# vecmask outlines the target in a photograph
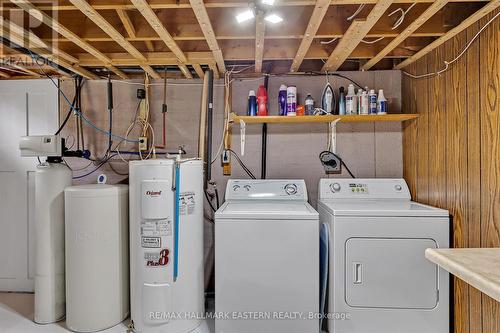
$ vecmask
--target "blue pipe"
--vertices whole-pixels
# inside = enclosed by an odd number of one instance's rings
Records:
[[[178,264],[179,258],[178,254],[179,242],[179,229],[180,207],[179,203],[180,201],[180,163],[175,163],[175,203],[174,226],[174,266],[173,270],[174,270],[173,277],[174,283],[177,279],[178,275]]]

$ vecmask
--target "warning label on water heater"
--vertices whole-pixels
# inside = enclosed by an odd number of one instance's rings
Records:
[[[162,220],[145,220],[141,221],[141,237],[157,237],[172,236],[172,225],[171,220],[167,219]]]
[[[179,211],[180,215],[189,215],[194,214],[195,209],[196,205],[195,194],[194,192],[184,192],[179,194]]]
[[[141,237],[141,246],[144,248],[161,248],[161,237],[143,237],[145,236]]]

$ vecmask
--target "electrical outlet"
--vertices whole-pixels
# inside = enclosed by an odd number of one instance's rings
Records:
[[[325,173],[330,174],[340,174],[342,171],[342,162],[339,156],[330,152],[323,152],[320,156],[320,160],[325,170]]]
[[[225,150],[222,152],[221,159],[222,164],[229,164],[231,159],[231,155],[229,150]]]
[[[148,149],[147,138],[148,137],[139,137],[139,149],[140,151],[144,151]]]

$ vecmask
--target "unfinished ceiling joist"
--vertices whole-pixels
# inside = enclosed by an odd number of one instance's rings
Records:
[[[393,0],[379,0],[365,20],[354,20],[326,62],[321,71],[336,71],[344,62],[378,21],[393,2]]]
[[[178,60],[172,52],[153,52],[149,53],[145,52],[144,55],[146,59],[145,64],[152,66],[177,65],[179,64]],[[129,53],[108,53],[105,55],[110,58],[115,66],[138,66],[143,62],[130,55]],[[185,65],[192,64],[190,65],[199,64],[206,64],[215,63],[211,52],[188,52],[186,55],[188,59],[188,63]],[[102,63],[93,57],[86,53],[80,53],[82,54],[77,54],[80,65],[88,67],[97,67],[102,66]]]
[[[217,66],[222,73],[226,72],[226,68],[222,52],[217,41],[214,30],[211,23],[205,4],[202,0],[190,0],[191,5],[194,13],[200,25],[202,31],[204,35],[209,47],[213,54],[214,58],[217,63]]]
[[[204,72],[202,68],[199,64],[192,64],[193,68],[201,80],[202,79],[204,78]]]
[[[146,0],[131,0],[131,1],[155,31],[168,48],[175,54],[178,59],[180,63],[179,67],[182,73],[188,78],[192,78],[191,74],[185,65],[187,59],[185,55],[174,40],[171,35],[164,26],[152,9]]]
[[[414,55],[408,58],[396,66],[395,65],[395,69],[401,69],[416,61],[446,42],[454,37],[491,12],[500,7],[500,0],[493,0],[476,12],[450,31],[427,46],[422,49]]]
[[[265,32],[265,27],[264,16],[263,12],[259,12],[256,18],[256,27],[255,50],[255,72],[260,73],[262,72],[263,57],[264,51],[264,46],[265,38],[264,40]]]
[[[159,80],[160,76],[154,70],[153,68],[146,64],[146,59],[142,53],[138,50],[129,42],[101,15],[85,0],[69,0],[75,6],[115,41],[135,58],[141,62],[140,67],[148,73],[152,77]]]
[[[312,14],[308,24],[305,32],[304,37],[301,42],[296,54],[293,60],[292,65],[290,71],[293,72],[299,71],[298,70],[303,61],[306,54],[310,47],[313,40],[314,39],[319,27],[321,24],[325,15],[328,10],[331,0],[317,0]]]
[[[206,8],[248,8],[248,1],[236,0],[234,1],[217,1],[204,3]],[[187,9],[192,8],[191,4],[187,3],[163,2],[158,3],[153,3],[150,5],[152,9]],[[92,4],[92,6],[97,10],[111,10],[122,9],[127,10],[134,9],[133,5],[125,3]],[[278,6],[283,7],[313,6],[316,4],[316,0],[285,0],[275,4]],[[42,10],[72,11],[79,10],[76,6],[67,4],[61,5],[46,5],[38,7]],[[349,5],[370,4],[376,4],[379,0],[335,0],[334,5]],[[420,3],[431,3],[436,0],[395,0],[394,3],[403,4],[410,4],[415,2]],[[453,0],[449,2],[455,2],[459,3],[464,2],[481,2],[485,0]],[[16,8],[1,6],[0,4],[0,10],[11,10]]]
[[[374,57],[362,66],[362,70],[368,70],[376,64],[389,53],[395,48],[399,45],[414,32],[419,28],[438,11],[442,9],[449,1],[447,0],[436,0],[414,21],[402,32],[396,37],[381,51]]]
[[[9,0],[24,10],[36,19],[39,19],[53,30],[66,38],[94,56],[103,62],[105,67],[111,70],[122,79],[128,79],[127,75],[112,65],[111,60],[94,47],[53,18],[33,5],[29,0]]]

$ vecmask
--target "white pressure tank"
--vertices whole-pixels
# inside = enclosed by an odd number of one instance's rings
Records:
[[[179,333],[198,331],[202,322],[200,318],[204,313],[203,220],[203,163],[198,160],[182,160],[157,159],[130,162],[130,252],[131,294],[131,316],[136,333]],[[175,188],[177,178],[179,187]]]
[[[129,261],[128,220],[128,185],[119,185],[94,184],[68,187],[65,191],[65,203],[66,225],[65,233],[66,245],[66,324],[70,330],[78,332],[92,332],[102,330],[116,325],[123,321],[129,314]]]
[[[34,317],[35,323],[44,324],[56,322],[65,317],[65,259],[64,222],[64,189],[72,184],[72,172],[67,166],[61,163],[50,163],[46,162],[38,166],[35,175],[35,265],[35,296]]]

